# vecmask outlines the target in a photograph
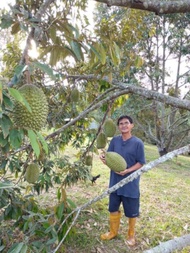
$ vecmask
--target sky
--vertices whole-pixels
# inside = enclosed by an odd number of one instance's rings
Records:
[[[4,8],[4,7],[8,6],[9,3],[14,4],[15,2],[15,0],[4,0],[2,1],[1,2],[1,7],[0,8]]]
[[[9,3],[14,4],[15,2],[15,0],[1,0],[1,4],[0,8],[2,8],[6,7]],[[89,10],[93,10],[94,9],[95,1],[91,0],[89,0]]]

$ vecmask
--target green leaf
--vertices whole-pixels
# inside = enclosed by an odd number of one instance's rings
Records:
[[[57,240],[57,238],[55,237],[51,239],[46,242],[46,245],[50,245],[54,244]]]
[[[48,222],[48,226],[44,232],[45,233],[47,234],[51,232],[51,230],[55,229],[54,228],[54,226],[53,225],[49,225],[49,224]],[[44,225],[44,224],[43,223],[43,225]],[[46,226],[47,226],[47,225],[46,224]]]
[[[52,46],[50,58],[50,61],[49,62],[51,66],[57,65],[56,64],[60,59],[60,46],[55,45],[57,46]]]
[[[113,46],[114,44],[115,54],[117,58],[119,63],[121,62],[120,57],[121,59],[121,51],[118,45],[117,45],[114,41]]]
[[[101,56],[94,46],[93,45],[89,45],[89,46],[93,53],[97,56],[100,61],[101,61]]]
[[[22,241],[21,243],[17,243],[13,245],[13,247],[9,249],[7,253],[21,253],[22,251],[21,250],[24,245],[24,244]]]
[[[34,61],[33,63],[34,67],[38,68],[49,75],[50,76],[54,78],[55,78],[55,75],[53,73],[53,69],[48,66],[47,64],[43,64],[37,61]]]
[[[67,202],[69,203],[70,207],[75,208],[76,208],[76,205],[71,199],[67,198]]]
[[[16,186],[11,182],[0,182],[0,189],[14,188]]]
[[[62,202],[57,206],[56,213],[58,219],[61,219],[63,214],[64,208],[64,203]]]
[[[8,14],[4,15],[3,16],[1,19],[0,27],[3,29],[9,28],[12,24],[13,22],[12,17]]]
[[[102,44],[100,44],[100,51],[101,59],[101,63],[104,65],[106,62],[106,52]]]
[[[144,63],[142,58],[138,56],[137,56],[135,60],[135,66],[138,68],[140,68],[143,64]]]
[[[79,38],[80,34],[79,35],[79,30],[75,27],[68,23],[67,26],[67,27],[69,30],[74,32],[74,36],[77,40]]]
[[[46,154],[48,154],[48,145],[45,139],[42,135],[41,133],[37,132],[37,135],[41,143],[44,150],[45,150]]]
[[[11,109],[13,108],[13,103],[11,99],[9,99],[11,98],[6,95],[8,94],[5,94],[4,90],[3,93],[3,102],[5,106]]]
[[[109,50],[112,61],[114,65],[115,66],[116,66],[120,63],[120,59],[118,59],[115,51],[114,48],[113,48],[110,46]]]
[[[21,131],[20,131],[16,129],[12,129],[10,132],[9,137],[10,141],[10,145],[11,144],[13,148],[19,148],[21,146],[22,140],[22,135]]]
[[[7,253],[26,253],[28,249],[28,246],[23,242],[19,242],[21,243],[15,243],[11,249],[9,249]]]
[[[76,41],[71,41],[70,44],[71,48],[73,51],[78,61],[83,60],[83,54],[82,53],[80,44]]]
[[[39,157],[40,153],[40,149],[39,142],[38,142],[36,133],[32,130],[28,130],[28,136],[30,140],[31,145],[37,157]]]
[[[27,253],[28,247],[26,244],[24,244],[20,252],[21,253]]]
[[[1,246],[0,247],[0,251],[1,251],[6,247],[3,245]]]
[[[2,132],[0,134],[0,146],[2,147],[6,146],[8,140],[6,139],[8,138],[4,138],[4,136]]]
[[[56,30],[54,26],[51,26],[50,29],[50,36],[53,42],[55,43],[56,39]]]
[[[13,98],[19,102],[24,106],[26,107],[29,112],[33,112],[32,111],[29,104],[22,94],[17,90],[13,88],[8,88],[8,90],[10,94]]]
[[[12,126],[12,123],[10,119],[7,115],[3,114],[3,116],[4,117],[0,118],[0,122],[4,138],[5,140],[6,138],[9,134],[10,127]]]
[[[61,192],[60,187],[57,191],[57,198],[59,202],[61,198]]]
[[[15,69],[15,73],[18,78],[20,77],[20,76],[27,67],[26,65],[17,65]]]

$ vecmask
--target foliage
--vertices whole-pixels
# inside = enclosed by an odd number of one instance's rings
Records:
[[[7,236],[6,237],[2,230],[1,235],[0,248],[8,251],[6,252],[26,252],[30,251],[35,252],[49,252],[52,248],[62,237],[65,232],[66,232],[72,217],[70,218],[66,224],[62,227],[61,224],[67,214],[71,212],[72,208],[76,206],[74,204],[70,199],[66,197],[65,190],[62,188],[58,188],[57,193],[57,205],[46,208],[42,208],[36,200],[33,195],[23,195],[22,192],[23,190],[19,188],[14,186],[10,181],[2,181],[0,184],[1,205],[0,207],[2,210],[0,218],[1,221],[10,220],[14,220],[13,228],[17,228],[20,234],[20,238],[18,242],[6,245],[7,241],[6,242],[7,238],[11,239],[14,234],[14,230],[8,231]]]

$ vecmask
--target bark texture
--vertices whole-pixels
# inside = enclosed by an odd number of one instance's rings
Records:
[[[158,15],[160,14],[179,13],[186,13],[190,11],[190,1],[188,0],[170,1],[146,0],[94,0],[97,2],[103,3],[107,4],[108,7],[115,6],[128,7],[128,8],[144,10],[148,11],[153,12]]]
[[[170,253],[177,250],[181,250],[185,247],[190,246],[190,234],[188,234],[186,235],[181,237],[175,238],[175,239],[160,243],[161,244],[149,250],[144,251],[143,253]]]

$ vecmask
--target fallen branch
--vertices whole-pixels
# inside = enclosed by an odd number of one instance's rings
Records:
[[[190,234],[180,237],[176,238],[175,239],[164,242],[161,242],[160,245],[157,246],[151,249],[145,251],[142,253],[170,253],[176,250],[181,250],[185,247],[190,246]]]

